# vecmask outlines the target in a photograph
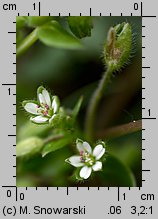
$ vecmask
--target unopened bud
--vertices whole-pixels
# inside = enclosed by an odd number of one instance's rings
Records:
[[[107,40],[104,46],[104,58],[106,63],[111,70],[114,71],[120,70],[127,62],[130,56],[132,47],[132,29],[130,24],[125,22],[122,23],[117,25],[111,28],[110,29],[108,33]]]
[[[37,137],[31,137],[29,138],[24,140],[18,143],[16,147],[16,156],[19,157],[25,157],[23,156],[31,157],[31,156],[36,154],[40,151],[43,146],[43,140]]]

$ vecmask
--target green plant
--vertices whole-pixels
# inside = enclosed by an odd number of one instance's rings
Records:
[[[17,58],[21,55],[26,51],[38,40],[39,40],[47,46],[69,49],[83,49],[83,46],[80,41],[77,37],[81,38],[88,35],[89,37],[91,34],[92,24],[92,20],[89,16],[89,18],[85,17],[75,17],[68,18],[68,22],[72,31],[76,36],[73,35],[62,27],[62,25],[53,17],[36,17],[32,16],[28,17],[24,16],[25,17],[17,17],[17,23],[16,21],[17,29],[17,38],[20,39],[17,43]],[[21,36],[21,30],[26,26],[33,27],[33,31],[26,36]],[[77,18],[77,22],[76,23],[76,18]]]
[[[85,131],[78,126],[78,116],[83,100],[82,95],[79,99],[73,109],[64,107],[60,102],[58,96],[50,93],[45,87],[41,86],[37,89],[37,100],[24,100],[22,103],[23,108],[30,116],[30,122],[35,124],[33,125],[27,124],[26,128],[31,130],[25,140],[21,136],[21,140],[17,143],[17,156],[19,161],[26,158],[29,159],[33,159],[37,154],[41,154],[43,158],[47,155],[57,151],[62,148],[69,146],[74,150],[73,144],[76,141],[77,148],[79,152],[79,155],[71,156],[65,160],[67,162],[73,166],[78,167],[74,174],[75,179],[82,181],[90,178],[92,171],[99,172],[92,175],[102,178],[106,176],[113,180],[113,174],[109,174],[110,169],[117,175],[114,170],[116,166],[126,175],[127,179],[126,185],[135,186],[135,180],[131,171],[113,155],[108,152],[107,135],[104,141],[99,139],[96,144],[96,134],[94,130],[98,111],[98,107],[101,100],[106,91],[109,84],[112,80],[113,74],[116,72],[121,72],[123,68],[128,64],[131,55],[133,39],[132,38],[132,28],[130,24],[126,22],[122,22],[109,29],[105,42],[103,46],[102,58],[105,71],[102,78],[93,94],[89,103],[85,120]],[[47,46],[55,48],[75,50],[84,50],[84,45],[81,40],[82,38],[91,36],[91,31],[94,25],[92,17],[66,17],[58,19],[54,17],[17,17],[17,58],[25,52],[38,40]],[[122,129],[122,127],[116,127],[114,131],[117,133],[108,134],[111,137],[125,135],[129,133],[141,130],[141,123],[134,122],[133,122],[126,125],[126,129]],[[32,31],[25,35],[21,33],[24,27],[30,27]],[[63,20],[65,21],[69,28],[65,28],[63,24]],[[96,147],[92,150],[88,142]],[[61,165],[65,165],[62,160]],[[83,141],[78,139],[80,138],[85,140]],[[121,180],[120,183],[124,184]],[[43,135],[41,138],[41,132]]]

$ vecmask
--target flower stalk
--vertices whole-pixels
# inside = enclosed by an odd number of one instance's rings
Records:
[[[53,141],[54,141],[64,138],[64,135],[63,134],[59,134],[57,135],[49,136],[49,137],[43,140],[44,144],[45,145]]]
[[[96,138],[108,139],[112,139],[118,137],[124,136],[132,133],[137,132],[142,130],[142,120],[137,120],[139,121],[134,121],[129,123],[117,126],[110,128],[100,131],[96,132],[95,134]]]
[[[94,127],[95,117],[98,105],[102,97],[104,91],[107,86],[111,76],[112,72],[111,68],[108,68],[106,72],[104,74],[99,84],[97,89],[95,91],[91,98],[90,103],[88,107],[86,121],[86,135],[89,141],[92,141],[94,134]]]
[[[107,37],[103,50],[103,57],[104,55],[103,61],[104,61],[107,68],[99,84],[92,97],[88,108],[86,122],[86,136],[89,141],[92,141],[94,136],[94,126],[96,115],[97,109],[100,101],[107,86],[109,81],[110,81],[112,74],[116,71],[120,71],[127,63],[129,59],[131,53],[132,43],[132,32],[131,25],[128,23],[124,22],[122,23],[110,28]]]

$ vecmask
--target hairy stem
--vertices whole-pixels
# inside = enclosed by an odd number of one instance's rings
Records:
[[[51,136],[49,137],[44,140],[44,145],[50,143],[50,142],[58,140],[64,137],[64,135],[62,134],[57,134],[59,135]]]
[[[96,116],[97,108],[102,97],[105,89],[106,88],[112,73],[112,72],[111,68],[107,68],[107,70],[104,74],[101,80],[100,81],[99,85],[92,96],[87,112],[86,123],[85,132],[86,130],[86,136],[89,141],[91,141],[93,139],[94,135],[94,127]]]
[[[21,43],[17,46],[16,51],[16,56],[18,57],[31,47],[37,40],[38,39],[37,34],[37,29],[34,29]]]
[[[104,138],[108,139],[122,136],[142,130],[142,120],[137,120],[139,121],[135,121],[125,124],[114,127],[100,131],[96,132],[96,138]]]

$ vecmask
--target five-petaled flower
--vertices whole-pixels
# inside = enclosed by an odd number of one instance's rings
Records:
[[[104,154],[105,153],[104,142],[102,142],[95,146],[95,147],[92,152],[92,150],[91,146],[86,142],[79,139],[76,140],[76,145],[80,155],[71,156],[71,157],[65,160],[67,162],[76,167],[81,168],[79,174],[81,179],[88,179],[92,172],[92,170],[95,171],[100,171],[102,168],[102,163],[103,162],[99,161]]]
[[[49,123],[51,124],[56,117],[58,112],[59,112],[60,105],[59,100],[57,96],[51,96],[47,90],[42,86],[40,86],[37,90],[37,95],[38,101],[23,101],[23,106],[26,111],[32,115],[33,116],[29,119],[33,122],[38,124],[42,124]]]

